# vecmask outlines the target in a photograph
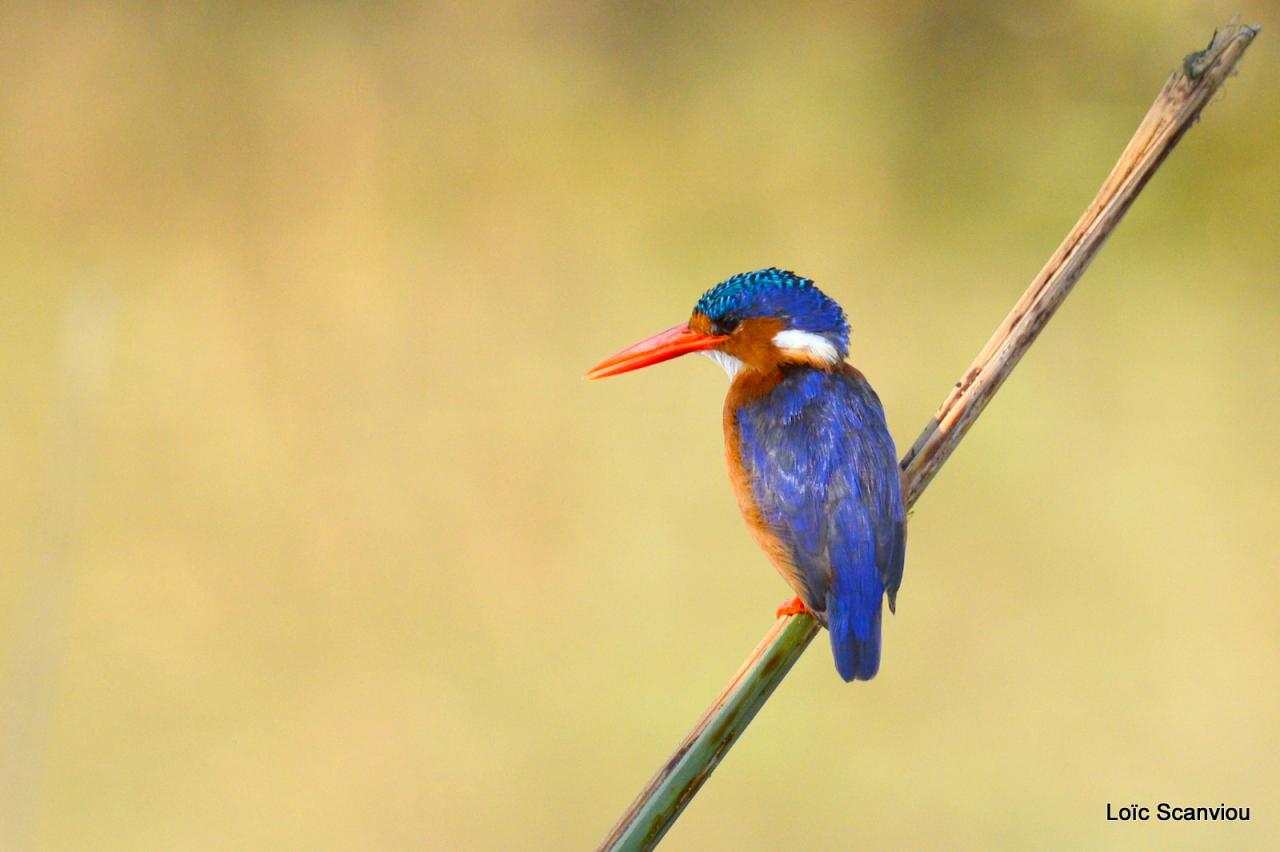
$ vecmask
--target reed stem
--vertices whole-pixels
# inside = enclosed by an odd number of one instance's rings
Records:
[[[908,508],[913,505],[1064,300],[1145,185],[1235,67],[1259,30],[1235,21],[1215,33],[1208,47],[1190,54],[1168,79],[1097,195],[968,368],[900,463]],[[779,618],[714,702],[620,818],[598,849],[603,850],[643,850],[655,847],[808,646],[820,628],[808,614]]]

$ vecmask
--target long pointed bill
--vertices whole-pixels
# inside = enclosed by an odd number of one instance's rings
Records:
[[[708,335],[692,330],[687,322],[638,343],[621,351],[592,368],[587,374],[588,379],[597,379],[620,374],[675,358],[688,353],[713,349],[728,338],[724,336]]]

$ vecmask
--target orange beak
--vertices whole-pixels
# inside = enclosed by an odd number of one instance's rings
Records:
[[[640,342],[619,352],[592,368],[587,374],[588,379],[597,379],[620,374],[669,360],[691,352],[703,351],[715,348],[729,338],[723,335],[708,335],[692,330],[686,322]]]

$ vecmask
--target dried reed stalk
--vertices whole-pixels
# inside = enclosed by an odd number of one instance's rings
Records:
[[[1180,69],[1170,76],[1099,192],[956,385],[901,462],[907,506],[912,506],[1071,290],[1148,181],[1238,63],[1259,29],[1234,22],[1215,33],[1208,47],[1187,56]],[[641,850],[655,847],[818,632],[817,623],[807,614],[780,617],[712,704],[615,825],[598,849],[602,850]]]

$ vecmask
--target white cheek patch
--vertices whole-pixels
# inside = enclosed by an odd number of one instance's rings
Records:
[[[731,380],[734,379],[743,366],[743,362],[737,358],[722,351],[716,350],[704,350],[698,353],[709,358],[719,365],[726,373]]]
[[[823,336],[806,331],[790,329],[778,332],[772,339],[773,344],[786,355],[797,360],[812,360],[829,366],[836,364],[840,359],[838,350],[832,342]]]

